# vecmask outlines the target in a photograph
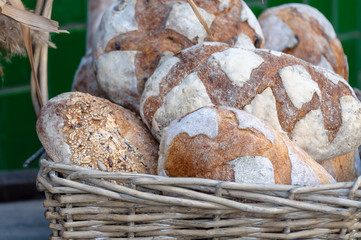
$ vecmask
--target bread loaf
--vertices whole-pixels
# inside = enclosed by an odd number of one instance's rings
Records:
[[[266,48],[287,53],[295,56],[313,64],[326,68],[342,76],[347,80],[348,78],[348,66],[347,59],[344,53],[341,43],[337,37],[332,25],[321,12],[311,6],[304,4],[290,3],[292,4],[285,4],[275,7],[266,9],[258,18],[264,34]]]
[[[117,0],[101,0],[103,1],[95,0],[88,0],[87,21],[87,34],[86,51],[86,55],[82,58],[80,63],[76,71],[73,82],[72,87],[72,91],[78,91],[91,94],[91,95],[100,97],[105,98],[105,94],[98,86],[96,79],[93,59],[92,52],[92,47],[97,30],[102,17],[105,11],[110,5]]]
[[[76,91],[86,93],[88,93],[94,96],[105,98],[105,96],[104,92],[100,89],[96,80],[96,79],[93,60],[92,53],[92,49],[89,49],[87,53],[84,57],[82,57],[81,61],[76,71],[72,85],[72,91]]]
[[[78,165],[92,169],[107,171],[145,173],[152,174],[156,174],[157,169],[158,145],[147,130],[143,123],[131,112],[121,107],[106,100],[92,96],[88,94],[77,92],[64,93],[52,99],[42,108],[38,118],[36,129],[40,140],[52,161]]]
[[[196,177],[244,183],[277,184],[290,184],[303,186],[334,182],[333,178],[316,162],[309,157],[304,151],[293,143],[283,134],[276,131],[259,119],[252,115],[237,109],[220,106],[214,107],[203,107],[191,113],[180,119],[174,120],[165,130],[161,140],[159,156],[158,174],[173,177]]]
[[[344,155],[328,160],[323,161],[320,163],[324,168],[326,171],[330,173],[330,175],[334,177],[334,178],[337,182],[341,182],[356,181],[359,176],[361,176],[361,164],[358,150],[356,149],[348,154]]]
[[[102,1],[96,0],[88,0],[87,3],[87,38],[86,49],[89,50],[93,45],[94,39],[103,15],[106,10],[109,6],[117,1],[118,0],[100,0]]]
[[[348,79],[348,63],[341,44],[331,24],[321,12],[311,6],[304,4],[285,4],[280,6],[266,9],[260,16],[259,19],[265,38],[266,42],[265,44],[267,48],[274,50],[282,51],[302,59],[315,65],[326,68],[341,75],[343,78]],[[356,177],[353,165],[355,156],[354,151],[353,152],[326,161],[333,167],[328,170],[335,172],[334,178],[338,181],[346,181],[346,179],[353,179]]]
[[[277,130],[285,133],[315,160],[321,161],[348,153],[361,144],[361,104],[356,97],[353,90],[343,78],[323,68],[317,67],[290,55],[269,50],[236,48],[220,43],[204,43],[182,51],[175,56],[164,61],[147,82],[141,101],[141,117],[159,140],[163,130],[171,121],[203,106],[222,105],[244,110],[266,121]],[[193,56],[197,56],[196,62]]]
[[[211,40],[186,0],[172,1],[153,0],[149,1],[131,0],[124,0],[112,5],[105,13],[102,19],[94,48],[94,58],[96,62],[96,74],[99,85],[106,93],[110,100],[139,113],[139,101],[145,82],[158,65],[159,61],[183,49],[204,41]],[[242,45],[263,47],[263,36],[257,19],[248,7],[242,0],[228,1],[195,0],[198,8],[213,34],[213,41],[226,42],[233,45]]]

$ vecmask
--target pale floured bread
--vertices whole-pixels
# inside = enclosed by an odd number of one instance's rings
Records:
[[[99,85],[106,93],[110,100],[134,111],[139,113],[139,101],[146,81],[158,65],[159,61],[183,49],[204,41],[211,41],[209,37],[190,6],[186,0],[173,0],[167,1],[153,0],[149,1],[131,0],[124,0],[117,3],[108,8],[102,19],[93,49],[96,62],[96,74]],[[213,34],[213,41],[226,42],[236,46],[263,47],[263,35],[257,19],[249,8],[242,0],[229,1],[195,0],[199,10]]]
[[[222,105],[244,110],[266,121],[277,130],[286,133],[292,141],[296,143],[317,161],[321,161],[349,153],[361,144],[361,103],[356,97],[352,88],[342,77],[324,68],[318,67],[290,55],[269,50],[235,48],[222,43],[204,43],[185,50],[163,62],[148,81],[142,96],[140,109],[143,120],[159,140],[163,130],[171,121],[203,106]],[[196,62],[193,56],[197,56]]]
[[[92,169],[117,172],[128,172],[156,174],[158,153],[158,145],[141,121],[132,112],[106,100],[92,96],[88,94],[77,92],[65,93],[53,98],[42,108],[38,118],[36,129],[40,140],[46,151],[51,159],[56,162],[62,162],[86,167]]]
[[[89,50],[93,45],[94,39],[100,23],[102,17],[104,13],[109,6],[117,1],[118,0],[88,0],[87,3],[87,33],[87,37],[86,50]]]
[[[320,163],[325,169],[327,171],[331,174],[337,182],[341,182],[354,181],[360,176],[361,176],[361,164],[358,149],[356,149],[348,154],[337,157],[333,159],[323,161]]]
[[[95,0],[89,0],[87,10],[87,33],[86,40],[87,38],[86,47],[86,55],[82,58],[78,67],[75,74],[72,85],[72,91],[78,91],[91,94],[91,95],[100,97],[105,98],[105,94],[98,86],[96,79],[93,59],[92,52],[92,47],[97,30],[102,17],[105,11],[112,3],[116,2],[116,0],[101,0],[103,1]]]
[[[308,185],[316,185],[326,183],[333,183],[334,179],[316,162],[300,148],[293,143],[283,134],[278,132],[256,117],[243,111],[228,107],[219,106],[215,107],[203,107],[173,122],[165,130],[161,140],[159,156],[158,174],[173,177],[196,177],[244,183],[275,184],[290,184],[303,186]]]
[[[266,9],[258,18],[264,34],[266,48],[284,52],[295,56],[311,63],[328,69],[342,76],[347,80],[348,78],[348,66],[347,59],[344,53],[341,43],[337,37],[332,25],[321,12],[311,6],[304,4],[291,3],[282,5],[275,7]]]
[[[88,93],[94,96],[105,98],[105,96],[104,92],[100,89],[96,80],[92,53],[92,49],[89,49],[87,53],[84,57],[82,57],[81,61],[76,71],[72,85],[72,91],[76,91],[86,93]]]

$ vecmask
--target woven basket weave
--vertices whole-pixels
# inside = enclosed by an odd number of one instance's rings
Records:
[[[361,239],[361,192],[360,188],[361,178],[354,182],[349,182],[320,185],[312,187],[301,187],[286,185],[243,184],[196,178],[169,178],[158,176],[139,174],[102,172],[71,165],[56,163],[46,158],[42,158],[37,181],[38,189],[45,192],[46,199],[43,204],[47,209],[45,216],[50,221],[49,227],[52,231],[51,239],[245,239]]]

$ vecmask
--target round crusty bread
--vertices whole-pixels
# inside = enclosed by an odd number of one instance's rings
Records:
[[[348,66],[347,59],[344,53],[341,43],[337,37],[332,25],[321,12],[311,6],[304,4],[290,3],[267,9],[260,15],[258,19],[263,31],[265,39],[265,44],[266,48],[287,53],[295,56],[313,64],[326,68],[342,76],[347,80],[348,78]]]
[[[86,50],[89,50],[93,45],[94,39],[103,15],[106,10],[109,6],[117,1],[118,0],[100,0],[102,1],[96,0],[88,0],[87,3],[88,3],[87,8],[87,34],[86,38],[87,38],[86,46]]]
[[[323,161],[320,163],[324,168],[327,172],[329,172],[331,176],[333,176],[336,181],[338,182],[342,182],[355,181],[360,175],[361,177],[361,164],[358,149],[356,149],[348,154],[344,155],[328,160]]]
[[[306,4],[285,4],[275,7],[266,9],[259,17],[260,24],[262,28],[266,42],[265,41],[266,48],[274,50],[281,51],[302,59],[315,65],[326,68],[331,71],[338,73],[347,80],[348,78],[348,63],[341,44],[336,34],[332,25],[320,11]],[[356,171],[354,167],[355,150],[347,154],[325,161],[333,164],[326,164],[331,167],[325,169],[332,171],[335,175],[330,174],[338,181],[346,181],[357,177]]]
[[[91,94],[91,95],[100,97],[105,98],[104,92],[98,87],[98,83],[96,82],[95,69],[92,53],[92,47],[97,30],[102,17],[105,11],[112,3],[116,2],[116,0],[101,0],[103,1],[95,0],[89,0],[87,10],[88,15],[87,20],[87,31],[86,54],[82,58],[74,76],[72,87],[72,91],[78,91]]]
[[[142,119],[152,131],[153,135],[160,139],[163,130],[171,121],[203,106],[222,105],[244,110],[267,122],[277,130],[286,133],[290,139],[302,148],[316,161],[321,161],[349,153],[361,144],[361,103],[356,97],[352,88],[342,77],[324,68],[318,67],[287,54],[270,50],[235,48],[222,43],[204,43],[184,50],[172,57],[165,60],[157,69],[148,81],[142,96],[140,108]],[[193,56],[197,56],[196,62]]]
[[[243,183],[277,184],[308,185],[316,185],[326,183],[333,183],[334,179],[316,162],[300,148],[293,143],[283,134],[278,132],[256,117],[243,111],[229,107],[218,106],[214,107],[203,107],[173,122],[165,130],[160,145],[158,169],[158,174],[173,177],[196,177]]]
[[[82,57],[81,61],[77,69],[73,80],[72,87],[72,91],[76,91],[86,93],[88,93],[94,96],[105,98],[105,96],[104,92],[100,89],[96,80],[92,53],[92,49],[89,49],[87,53],[84,57]]]
[[[122,0],[107,9],[102,19],[93,49],[96,63],[96,74],[99,85],[106,93],[110,100],[134,111],[139,114],[139,102],[146,80],[154,71],[161,59],[200,42],[211,40],[190,6],[186,0],[170,0],[166,1],[154,0],[147,1],[133,0]],[[249,8],[242,0],[230,1],[196,0],[198,8],[213,34],[213,41],[225,42],[238,46],[263,47],[263,35],[257,19]]]
[[[95,97],[85,93],[75,92],[70,93],[64,93],[53,98],[42,108],[38,118],[36,129],[40,140],[50,158],[54,161],[77,165],[93,169],[112,172],[132,172],[139,173],[156,174],[157,169],[158,145],[141,121],[130,111],[107,100]]]

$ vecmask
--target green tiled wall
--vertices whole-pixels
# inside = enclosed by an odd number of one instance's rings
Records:
[[[30,67],[27,58],[14,57],[11,63],[2,63],[6,74],[4,79],[0,79],[0,170],[8,170],[21,169],[24,161],[41,147],[35,131],[36,117],[32,107],[29,88]],[[86,4],[86,0],[54,0],[52,19],[57,20],[62,27],[69,30],[70,34],[52,34],[52,41],[57,45],[57,49],[49,49],[49,96],[52,97],[70,90],[73,77],[80,60],[85,51],[85,40]],[[290,2],[306,3],[319,9],[330,21],[333,25],[342,43],[349,62],[350,70],[350,82],[352,86],[361,88],[361,19],[361,5],[361,1],[357,0],[303,0],[293,1],[271,0],[245,0],[257,16],[266,8]],[[36,0],[22,0],[29,9],[34,9]],[[31,167],[36,168],[38,163],[33,163]]]

